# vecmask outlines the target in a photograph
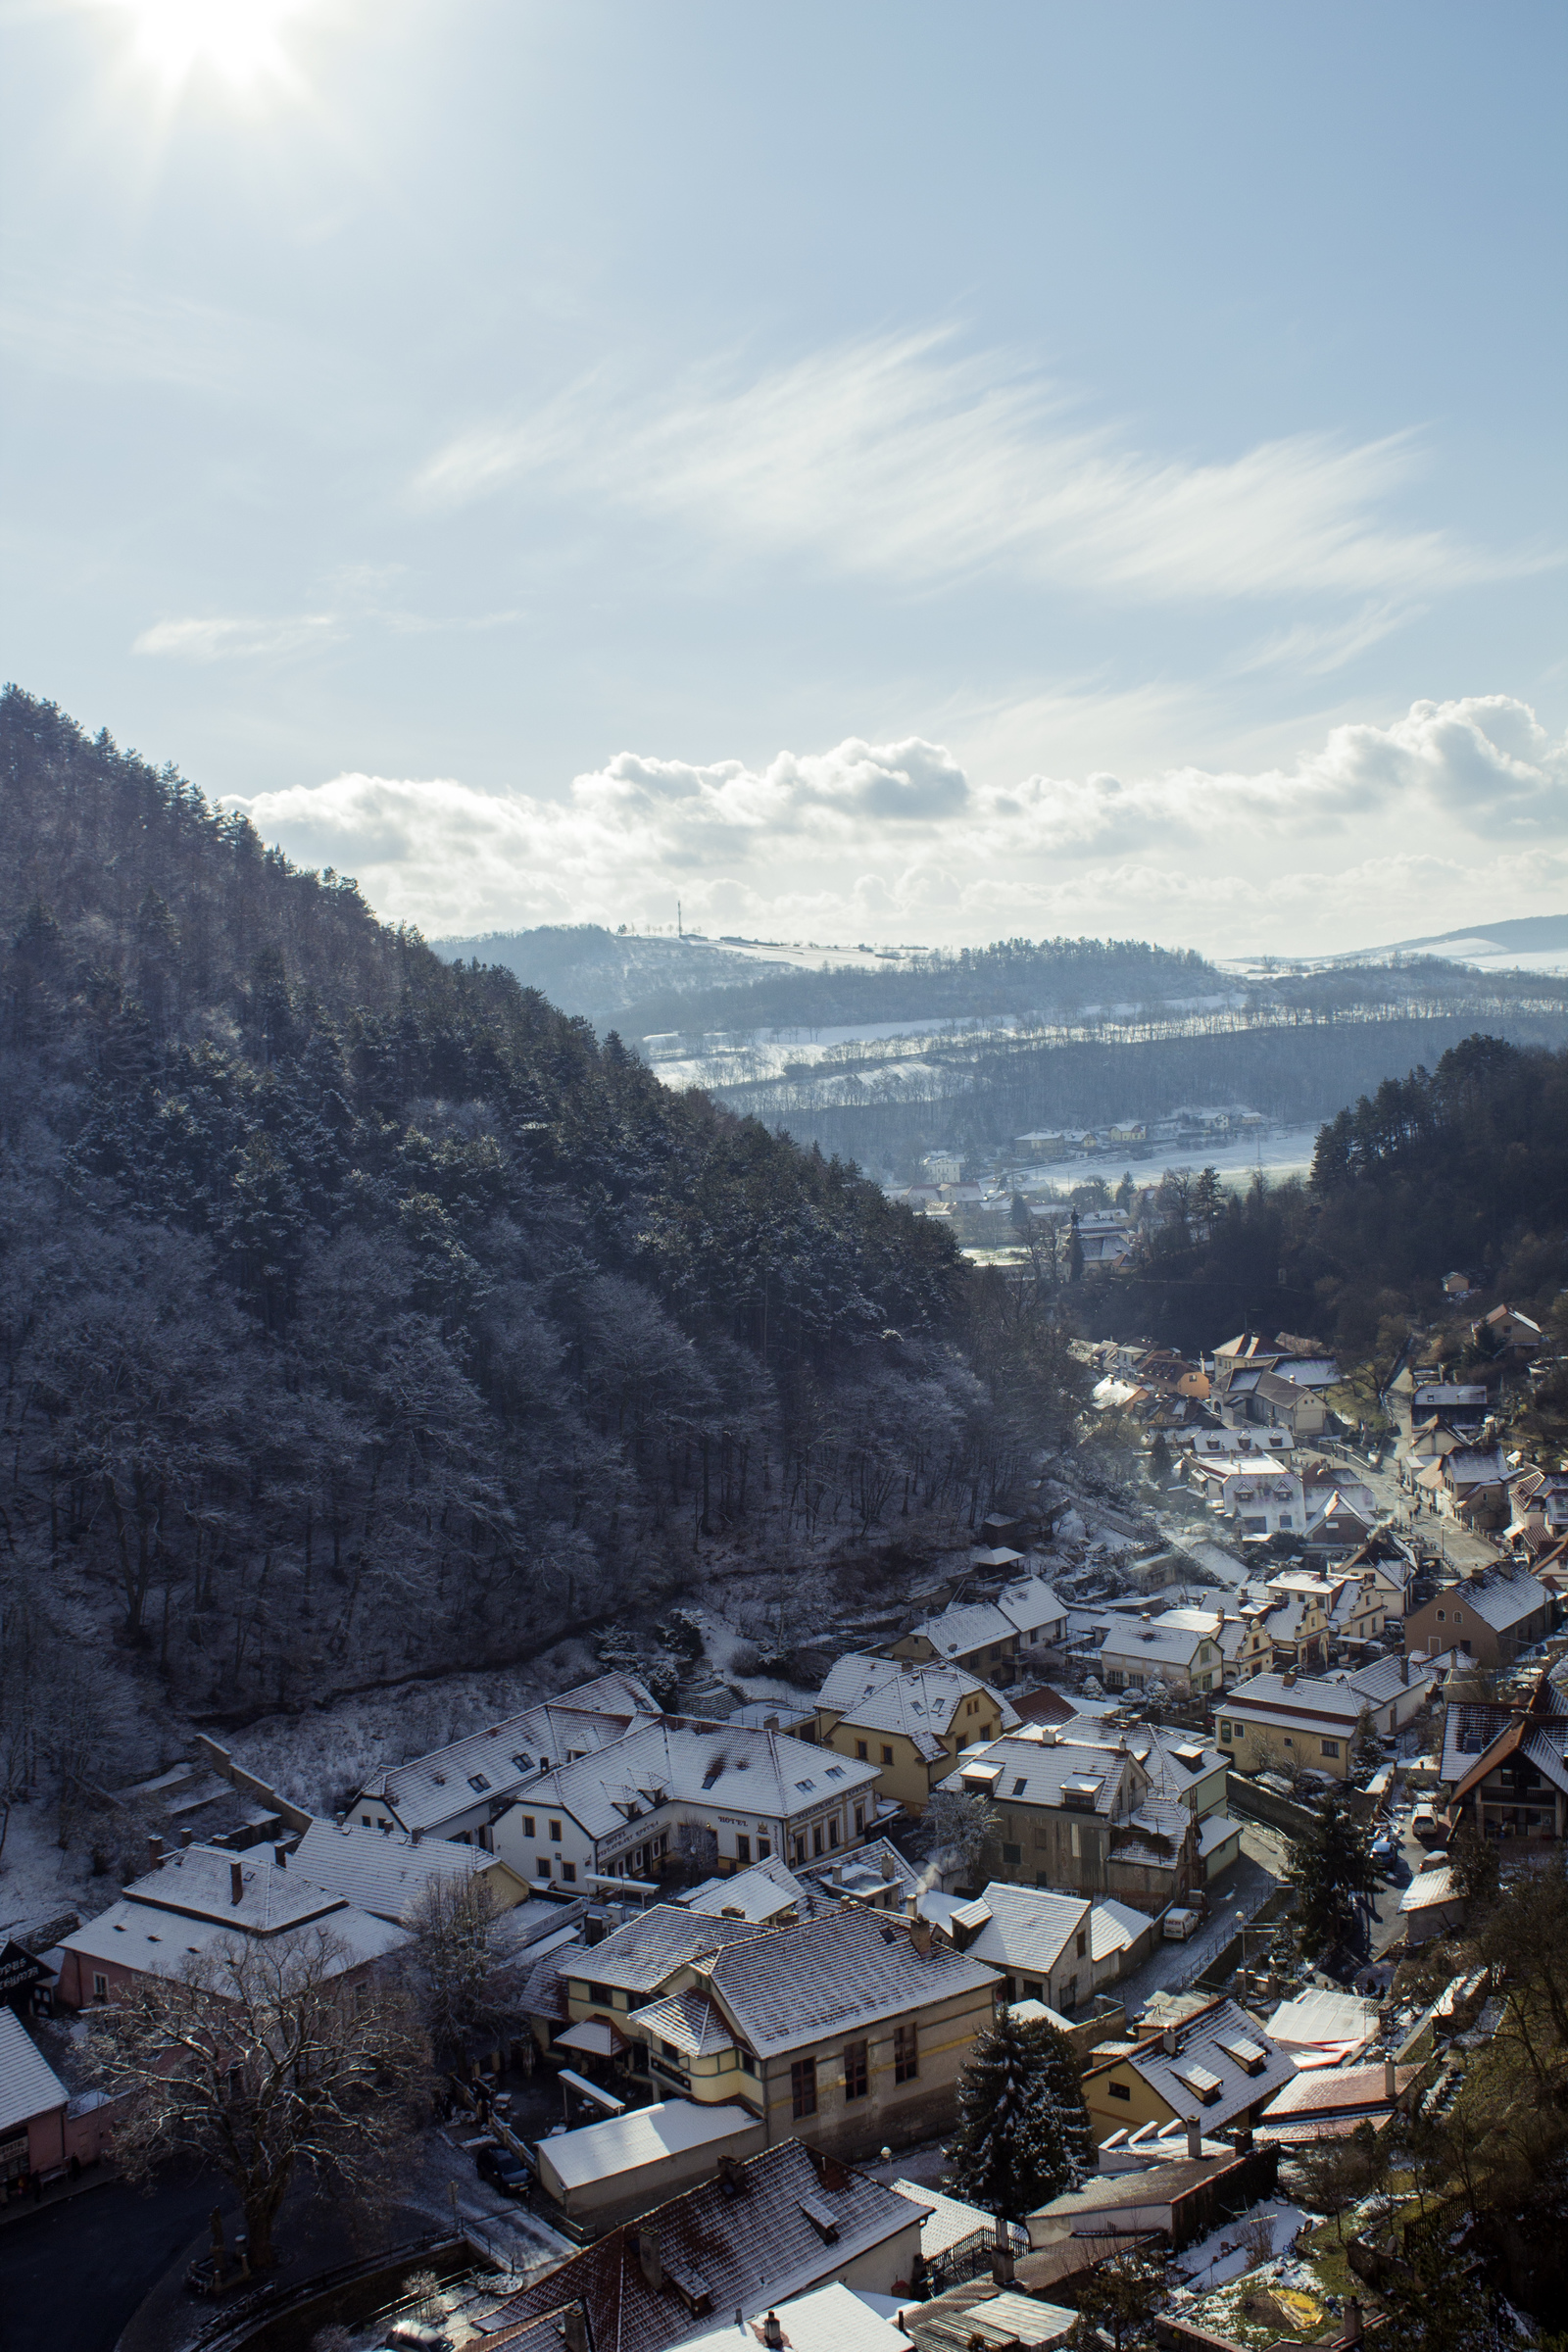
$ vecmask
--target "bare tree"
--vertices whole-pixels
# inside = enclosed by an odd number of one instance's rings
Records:
[[[933,1858],[944,1853],[952,1856],[968,1875],[979,1866],[988,1841],[996,1835],[1001,1816],[985,1795],[941,1786],[933,1792],[922,1822],[928,1838],[928,1850]]]
[[[271,2265],[274,2219],[293,2179],[303,2169],[354,2195],[368,2191],[383,2155],[409,2131],[425,2076],[425,2050],[405,1993],[388,1978],[343,1982],[352,1955],[328,1930],[318,1929],[271,1939],[246,1938],[231,1951],[196,1957],[173,1979],[138,1978],[114,2009],[94,2019],[94,2049],[105,2087],[127,2102],[115,2133],[117,2157],[131,2179],[149,2179],[165,2162],[195,2159],[212,2166],[232,2185],[243,2209],[253,2266]]]

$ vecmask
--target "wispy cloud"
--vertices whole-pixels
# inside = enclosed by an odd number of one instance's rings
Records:
[[[514,623],[524,616],[516,609],[470,616],[426,615],[401,609],[365,608],[265,618],[213,616],[171,619],[154,624],[134,638],[133,654],[205,662],[286,657],[347,638],[359,628],[372,628],[403,636],[491,631]]]
[[[916,739],[875,746],[854,738],[818,755],[782,754],[760,769],[737,760],[699,764],[624,753],[575,781],[564,801],[478,790],[459,780],[348,776],[239,801],[265,834],[308,861],[356,873],[377,907],[434,931],[466,932],[540,921],[665,919],[679,891],[689,915],[719,929],[754,924],[824,934],[980,939],[1009,929],[1165,927],[1165,933],[1219,947],[1243,915],[1252,940],[1273,913],[1330,947],[1427,929],[1443,911],[1470,912],[1475,888],[1509,877],[1509,904],[1568,888],[1562,842],[1568,804],[1568,745],[1552,743],[1526,705],[1496,696],[1416,706],[1391,725],[1343,725],[1290,767],[1242,772],[1161,768],[1144,775],[1028,776],[1008,787],[979,786],[945,748]],[[1422,896],[1421,860],[1442,868],[1443,889]]]
[[[1418,604],[1371,601],[1343,622],[1327,623],[1298,622],[1270,636],[1265,642],[1229,664],[1233,676],[1276,669],[1302,675],[1326,675],[1359,658],[1361,654],[1419,617],[1427,608]]]
[[[986,571],[1117,596],[1181,600],[1309,593],[1384,597],[1514,573],[1545,559],[1485,554],[1436,530],[1400,530],[1382,512],[1412,474],[1418,454],[1408,434],[1354,444],[1324,434],[1296,434],[1206,464],[1135,449],[1110,426],[1077,423],[1061,390],[1007,355],[960,355],[945,333],[860,339],[742,379],[734,368],[703,370],[669,392],[653,396],[602,370],[522,419],[474,427],[447,443],[416,477],[418,498],[454,507],[520,484],[679,520],[721,543],[808,553],[835,568],[925,587]]]

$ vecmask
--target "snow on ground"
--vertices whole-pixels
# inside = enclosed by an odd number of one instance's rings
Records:
[[[1178,2268],[1188,2276],[1189,2282],[1181,2294],[1195,2298],[1241,2276],[1256,2260],[1265,2224],[1270,2231],[1267,2257],[1287,2255],[1300,2228],[1311,2225],[1314,2218],[1287,2200],[1274,2199],[1254,2206],[1228,2220],[1204,2239],[1185,2249],[1178,2259]]]
[[[63,1851],[58,1842],[58,1811],[53,1798],[40,1797],[12,1805],[0,1865],[0,1943],[17,1928],[40,1923],[68,1908],[76,1908],[84,1918],[107,1907],[119,1893],[116,1878],[92,1872],[91,1854],[78,1839]]]

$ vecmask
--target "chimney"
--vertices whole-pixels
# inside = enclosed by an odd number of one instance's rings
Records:
[[[239,1905],[243,1899],[244,1888],[242,1864],[237,1859],[230,1862],[230,1905]]]
[[[781,2352],[785,2341],[782,2326],[775,2312],[770,2308],[765,2316],[762,2332],[762,2343],[768,2352]]]
[[[162,1867],[164,1856],[163,1838],[155,1835],[149,1835],[148,1841],[149,1870],[156,1871]]]
[[[1386,2099],[1392,2103],[1396,2099],[1397,2093],[1396,2069],[1394,2057],[1390,2056],[1385,2059],[1384,2074],[1384,2094]]]
[[[179,1831],[179,1842],[182,1849],[187,1848],[192,1844],[194,1837],[193,1829],[188,1826],[182,1826]]]
[[[912,1926],[918,1920],[918,1893],[911,1891],[906,1896],[905,1911],[906,1921]]]
[[[287,1868],[288,1847],[282,1843],[276,1843],[273,1848],[273,1856],[276,1867],[281,1870]]]
[[[909,1924],[909,1943],[917,1956],[926,1957],[931,1950],[933,1932],[931,1922],[921,1919],[915,1919]]]
[[[562,2337],[565,2352],[592,2352],[583,2304],[577,2302],[568,2307],[562,2317]]]
[[[1409,1655],[1407,1650],[1402,1650],[1401,1655],[1401,1676],[1403,1684],[1407,1687],[1409,1680]]]
[[[416,1826],[411,1830],[410,1837],[411,1844],[416,1845],[419,1842],[422,1835],[422,1827]]]
[[[1353,2345],[1362,2341],[1363,2328],[1363,2316],[1362,2305],[1357,2297],[1352,2296],[1347,2300],[1344,2312],[1344,2327],[1340,2341],[1343,2347]]]
[[[992,2274],[994,2281],[1000,2288],[1006,2288],[1014,2284],[1015,2275],[1014,2255],[1010,2231],[1004,2218],[1000,2214],[996,2217],[994,2247],[992,2261]]]
[[[886,1882],[891,1882],[896,1874],[895,1864],[891,1850],[884,1842],[880,1866],[882,1879]]]
[[[608,1917],[604,1909],[592,1909],[586,1913],[583,1923],[585,1943],[590,1948],[596,1946],[605,1939],[608,1930]]]
[[[647,2229],[640,2229],[636,2234],[635,2242],[638,2261],[645,2280],[651,2291],[657,2294],[662,2291],[664,2274],[657,2239],[654,2232]]]
[[[1187,2151],[1189,2158],[1197,2159],[1202,2155],[1202,2132],[1200,2118],[1195,2117],[1188,2119],[1186,2128]]]
[[[1161,2047],[1164,2055],[1174,2057],[1178,2052],[1178,2039],[1177,2031],[1174,2026],[1168,2026],[1163,2029],[1161,2035]]]
[[[841,1887],[843,1884],[843,1864],[836,1861],[832,1867],[832,1883],[835,1887]]]

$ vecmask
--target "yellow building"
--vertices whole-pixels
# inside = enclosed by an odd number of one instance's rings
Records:
[[[1006,1700],[980,1678],[960,1668],[855,1653],[837,1662],[817,1697],[817,1738],[820,1745],[879,1768],[879,1793],[917,1814],[924,1809],[933,1788],[953,1771],[964,1749],[1015,1727],[1020,1719]]]
[[[1255,2123],[1271,2101],[1298,2073],[1295,2061],[1233,2001],[1224,1997],[1146,2036],[1130,2050],[1122,2043],[1101,2060],[1092,2052],[1081,2081],[1092,2132],[1097,2146],[1118,2132],[1197,2120],[1205,2135]]]

